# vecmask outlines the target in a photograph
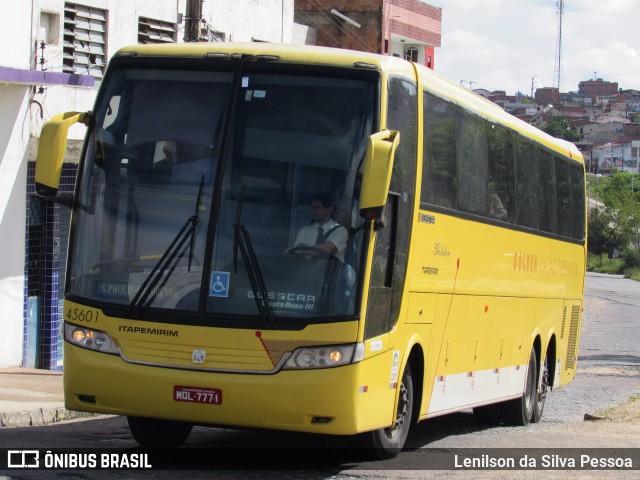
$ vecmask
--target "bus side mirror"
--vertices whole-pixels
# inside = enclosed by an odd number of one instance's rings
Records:
[[[90,113],[70,112],[57,115],[48,120],[43,127],[38,146],[35,177],[36,189],[36,193],[40,196],[52,199],[57,196],[66,147],[68,133],[68,129],[77,122],[81,122],[87,124],[90,117]]]
[[[377,220],[381,218],[383,209],[387,201],[395,154],[400,138],[400,133],[396,131],[383,130],[370,136],[365,158],[360,196],[360,216],[368,220]]]

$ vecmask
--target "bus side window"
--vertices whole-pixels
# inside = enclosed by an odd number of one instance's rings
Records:
[[[545,173],[540,176],[540,222],[539,224],[540,230],[554,234],[558,232],[559,227],[562,228],[563,220],[559,215],[558,206],[558,202],[563,203],[556,193],[561,193],[556,179],[556,171],[554,158],[549,152],[541,152],[539,159],[539,163],[540,171]],[[560,224],[557,220],[561,220]]]
[[[421,193],[421,202],[452,209],[456,209],[457,185],[456,139],[456,107],[425,93],[424,98],[424,151],[423,174]]]
[[[488,159],[488,171],[489,175],[488,182],[488,202],[492,202],[492,195],[496,194],[505,212],[501,212],[490,204],[489,217],[513,223],[515,206],[513,141],[511,133],[504,129],[487,122],[486,127]]]
[[[582,242],[585,238],[585,182],[584,167],[578,164],[570,165],[571,193],[571,199],[572,223],[573,229],[571,233],[571,237]]]
[[[519,139],[515,140],[516,176],[516,223],[521,226],[536,229],[539,227],[539,194],[540,190],[539,181],[539,161],[540,151],[524,140]]]
[[[391,313],[393,289],[392,288],[394,256],[396,247],[395,239],[396,235],[398,196],[390,194],[383,212],[383,217],[386,227],[378,230],[376,234],[373,262],[371,268],[371,274],[369,298],[369,305],[367,315],[367,321],[365,329],[365,338],[371,338],[389,331],[395,322]]]
[[[458,117],[457,140],[458,203],[457,207],[461,211],[478,214],[486,216],[489,212],[488,176],[487,145],[485,130],[483,120],[478,117],[461,111]],[[500,200],[493,199],[494,203]]]

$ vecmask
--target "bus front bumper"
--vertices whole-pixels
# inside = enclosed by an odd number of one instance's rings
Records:
[[[389,426],[394,397],[387,392],[377,395],[375,389],[361,388],[359,379],[362,371],[362,363],[342,367],[311,370],[286,370],[269,375],[225,373],[177,369],[126,363],[121,357],[91,351],[65,343],[63,376],[66,408],[70,410],[129,416],[139,416],[188,422],[193,424],[272,429],[329,434],[347,435]]]

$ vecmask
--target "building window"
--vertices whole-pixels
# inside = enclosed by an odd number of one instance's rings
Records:
[[[106,62],[106,38],[107,10],[66,2],[64,9],[64,18],[63,71],[69,73],[90,75],[97,78],[103,78]]]
[[[139,17],[138,28],[138,43],[144,44],[176,43],[177,38],[177,31],[176,24],[164,21],[143,17]]]
[[[412,62],[418,62],[418,49],[414,47],[410,47],[405,50],[405,59]]]
[[[40,20],[38,40],[51,45],[59,45],[60,30],[59,23],[60,17],[58,13],[53,12],[41,11],[40,16]]]

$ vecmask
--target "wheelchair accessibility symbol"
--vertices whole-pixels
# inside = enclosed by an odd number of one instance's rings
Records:
[[[230,272],[223,272],[215,271],[211,273],[210,289],[209,296],[214,297],[228,297],[229,293]]]

